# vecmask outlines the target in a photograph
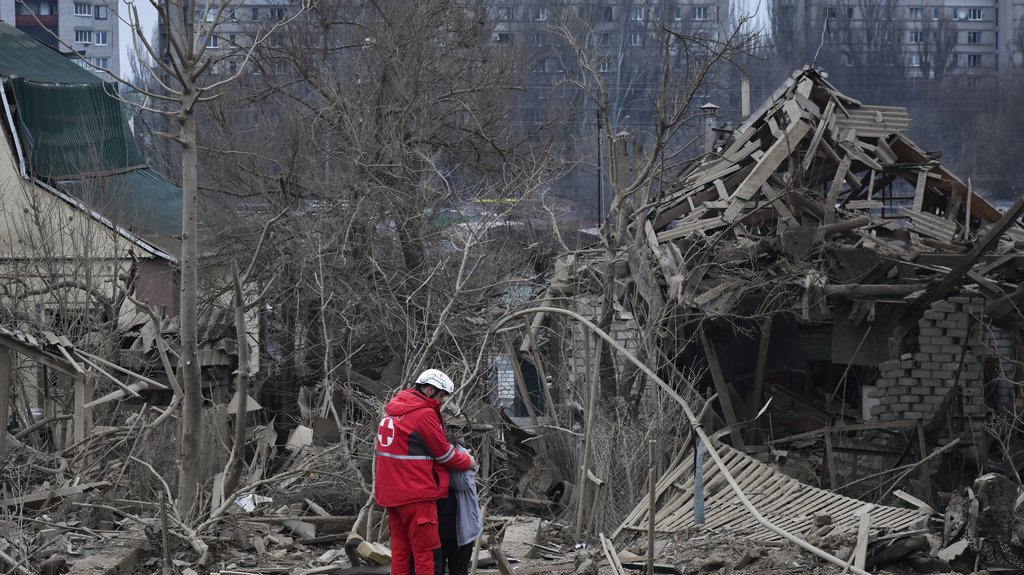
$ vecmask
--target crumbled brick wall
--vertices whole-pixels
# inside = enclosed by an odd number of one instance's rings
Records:
[[[880,363],[880,378],[869,394],[880,401],[870,409],[872,417],[881,422],[918,419],[928,420],[935,415],[960,371],[962,410],[958,415],[982,418],[987,412],[984,397],[984,362],[987,357],[998,357],[1005,380],[1000,384],[1001,399],[1007,398],[1012,387],[1013,335],[979,321],[985,302],[984,298],[977,296],[955,296],[933,304],[919,322],[918,351],[904,354],[901,359]]]

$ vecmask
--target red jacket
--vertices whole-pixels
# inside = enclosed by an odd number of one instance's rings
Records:
[[[409,388],[402,391],[387,404],[385,417],[380,422],[376,439],[376,462],[375,499],[382,507],[394,507],[420,501],[430,501],[447,497],[449,482],[448,467],[462,472],[471,468],[470,456],[460,452],[447,441],[440,413],[440,402]]]

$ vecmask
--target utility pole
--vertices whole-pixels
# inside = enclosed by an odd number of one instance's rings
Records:
[[[602,148],[601,144],[602,134],[602,119],[601,108],[596,109],[596,125],[597,169],[597,218],[596,227],[600,228],[603,222],[603,206],[604,202],[603,195],[603,191],[602,154]]]

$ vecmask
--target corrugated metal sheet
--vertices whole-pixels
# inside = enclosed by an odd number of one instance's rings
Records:
[[[103,82],[100,78],[71,62],[67,58],[29,35],[22,32],[4,22],[0,22],[0,76],[9,77],[18,77],[37,82],[72,84],[98,84]]]
[[[858,137],[880,138],[896,133],[904,133],[909,126],[910,118],[908,111],[901,107],[892,107],[863,105],[859,107],[851,107],[846,109],[848,116],[842,112],[837,112],[835,116],[837,130],[854,129]]]

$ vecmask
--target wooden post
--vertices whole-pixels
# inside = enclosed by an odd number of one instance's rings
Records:
[[[824,428],[825,450],[825,455],[829,479],[829,485],[831,489],[835,489],[838,485],[836,474],[831,432],[832,430],[831,426],[827,426]]]
[[[724,378],[716,352],[713,346],[707,338],[705,332],[701,330],[701,339],[706,358],[708,362],[720,404],[721,404],[732,442],[734,447],[742,450],[744,446],[741,434],[737,428],[737,420],[728,385]]]
[[[84,373],[79,373],[74,376],[74,386],[75,390],[74,399],[75,406],[74,421],[74,443],[79,444],[91,433],[92,427],[92,409],[84,406],[92,401],[93,391],[93,383],[90,377]]]
[[[694,456],[694,514],[695,524],[699,526],[704,525],[705,521],[704,491],[703,472],[703,458],[704,444],[698,434],[694,434],[694,439],[695,443]]]
[[[0,347],[0,457],[6,457],[6,451],[7,425],[10,412],[9,403],[9,395],[11,387],[12,375],[12,363],[11,350],[6,347]]]
[[[649,486],[648,528],[648,548],[647,559],[648,575],[654,575],[655,557],[654,549],[655,537],[656,492],[656,479],[655,440],[649,440]]]
[[[598,340],[596,347],[596,352],[593,357],[595,360],[592,371],[589,363],[587,367],[590,381],[587,406],[585,415],[586,419],[586,427],[584,436],[583,455],[579,478],[577,483],[578,491],[575,539],[576,543],[581,542],[583,526],[583,517],[586,499],[585,494],[587,490],[587,472],[591,464],[593,423],[596,409],[600,372],[600,360],[603,340]],[[589,341],[590,335],[584,336]],[[589,342],[586,348],[589,350]]]

